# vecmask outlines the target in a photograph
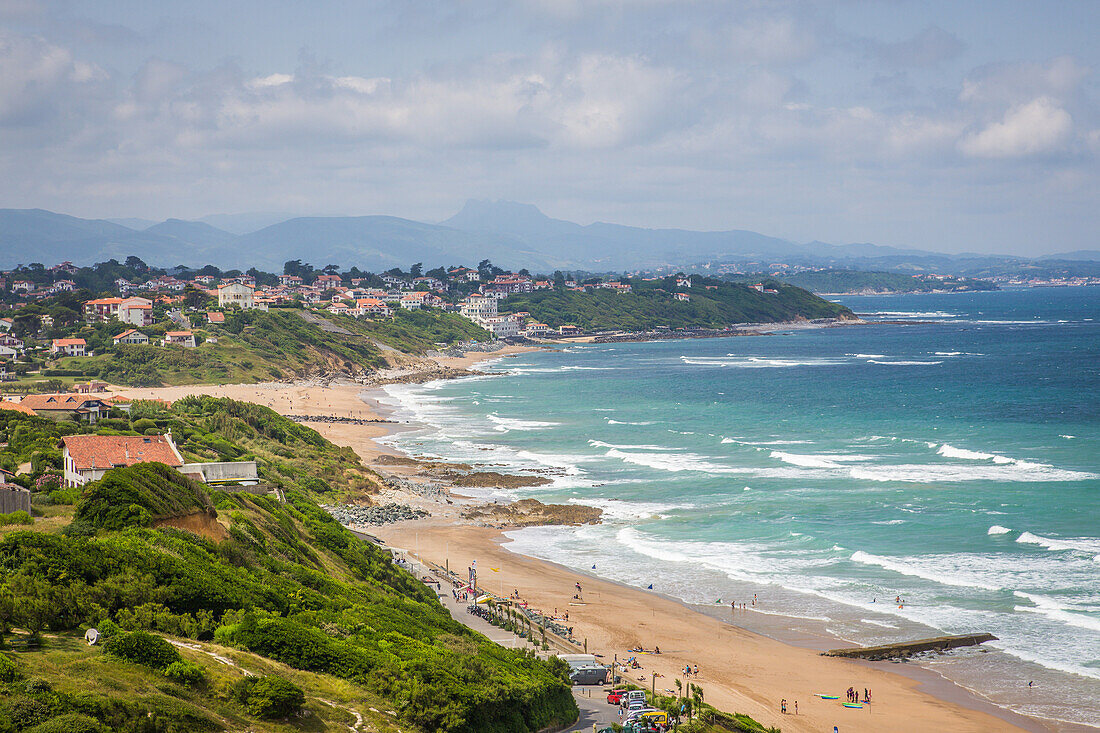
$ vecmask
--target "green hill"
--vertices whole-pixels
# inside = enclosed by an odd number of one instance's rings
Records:
[[[72,335],[85,338],[97,356],[60,359],[57,368],[67,373],[73,372],[127,386],[151,386],[205,383],[253,382],[295,378],[320,373],[364,374],[386,365],[378,342],[407,353],[421,354],[441,344],[489,338],[481,328],[457,315],[435,311],[399,311],[392,320],[374,322],[316,314],[291,307],[266,312],[229,310],[223,325],[196,327],[196,336],[203,342],[196,348],[164,347],[151,344],[112,346],[111,336],[123,329],[117,324],[98,324],[80,329]],[[168,323],[142,329],[152,340],[159,341],[165,331],[179,327]]]
[[[674,277],[651,281],[631,279],[632,293],[620,293],[606,289],[595,289],[590,292],[557,289],[510,296],[499,304],[501,313],[529,312],[532,318],[554,327],[570,324],[589,330],[647,331],[657,327],[722,329],[732,324],[781,322],[802,319],[855,317],[846,307],[826,301],[800,288],[768,280],[765,287],[779,291],[775,293],[762,293],[742,284],[692,275],[690,287],[678,287]],[[690,301],[675,300],[673,294],[678,292],[688,293]]]
[[[88,526],[59,534],[24,531],[8,532],[0,541],[0,621],[36,635],[43,631],[66,633],[93,624],[105,629],[146,630],[183,639],[210,640],[301,670],[357,685],[394,711],[396,721],[423,731],[533,731],[574,720],[578,713],[561,667],[492,643],[453,620],[424,585],[392,563],[384,552],[345,530],[301,491],[288,492],[286,505],[266,497],[216,491],[210,497],[230,536],[219,544],[182,530],[145,528],[140,517],[100,523],[113,529],[88,535]],[[118,731],[222,730],[226,727],[211,711],[227,704],[228,690],[213,689],[190,697],[193,704],[162,708],[142,699],[120,712],[109,689],[37,705],[36,721],[80,713]],[[116,469],[91,486],[76,507],[76,517],[100,517],[103,505],[125,506],[136,498],[130,481],[142,481],[141,500],[182,511],[205,502],[194,494],[203,488],[171,478],[167,467],[149,464],[140,472]],[[1,663],[9,670],[0,703],[0,720],[27,720],[19,692],[28,686],[16,679],[35,669],[43,671],[47,686],[71,686],[81,669],[47,668],[37,663],[37,646],[21,638],[19,653]],[[144,727],[154,714],[160,722],[155,728]],[[8,730],[26,730],[33,726],[13,726]]]
[[[149,526],[154,520],[197,513],[216,515],[212,503],[203,486],[167,466],[157,463],[141,463],[128,467],[118,468],[107,472],[103,478],[86,485],[73,520],[97,529],[120,530],[128,526]]]

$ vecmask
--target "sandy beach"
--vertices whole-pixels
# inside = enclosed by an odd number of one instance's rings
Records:
[[[549,563],[508,552],[502,530],[464,523],[457,514],[464,503],[456,494],[454,506],[437,499],[430,519],[369,528],[370,533],[392,546],[460,571],[477,559],[482,586],[508,594],[515,590],[536,609],[570,615],[567,624],[574,627],[574,636],[608,661],[630,657],[630,647],[661,648],[661,655],[641,655],[642,668],[631,672],[648,688],[656,671],[656,689],[673,689],[675,678],[702,686],[706,701],[723,710],[746,713],[767,725],[795,731],[909,731],[948,730],[953,731],[1084,730],[1066,726],[1052,727],[998,708],[929,671],[887,663],[870,663],[822,657],[815,651],[786,644],[738,627],[738,613],[726,608],[724,618],[701,613],[676,600],[592,577]],[[178,399],[189,394],[204,394],[259,403],[283,414],[385,419],[388,413],[376,402],[378,391],[359,384],[257,384],[215,386],[203,385],[142,389],[120,388],[116,391],[132,398]],[[379,471],[378,456],[396,453],[374,440],[402,426],[385,422],[363,424],[314,422],[309,424],[335,443],[353,448],[367,466]],[[871,690],[873,703],[862,709],[845,709],[839,700],[820,700],[818,693],[843,696],[849,687]],[[453,369],[468,369],[480,362],[527,349],[508,350],[437,359],[435,363]],[[684,664],[699,665],[699,677],[684,678]],[[570,602],[578,581],[583,587],[583,603]],[[382,470],[413,475],[416,469],[387,466]],[[409,497],[407,502],[425,506],[425,497]],[[780,714],[780,700],[788,701],[788,715]]]

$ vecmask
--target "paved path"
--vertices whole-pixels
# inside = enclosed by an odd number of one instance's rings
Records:
[[[580,710],[580,719],[564,733],[590,733],[595,725],[598,730],[619,722],[618,707],[607,703],[606,696],[611,686],[591,686],[573,686],[573,693]],[[449,583],[441,582],[437,594],[440,601],[454,619],[503,646],[511,648],[523,647],[525,642],[514,634],[492,625],[480,617],[466,612],[467,603],[454,600]],[[410,556],[406,555],[409,571],[418,579],[431,575],[427,568]]]
[[[606,699],[607,691],[612,689],[608,686],[585,686],[573,688],[573,693],[580,710],[580,717],[573,727],[568,728],[566,733],[574,733],[591,732],[595,723],[597,731],[609,727],[612,723],[619,723],[618,706],[607,703]]]

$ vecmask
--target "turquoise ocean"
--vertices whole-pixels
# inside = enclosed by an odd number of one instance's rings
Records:
[[[784,330],[765,336],[574,346],[489,362],[497,376],[386,388],[398,416],[418,426],[387,439],[406,452],[549,476],[551,485],[482,496],[587,504],[604,509],[604,522],[598,526],[533,528],[508,533],[510,550],[676,597],[772,637],[827,647],[835,639],[870,644],[949,633],[992,632],[1000,641],[920,662],[995,703],[1027,715],[1100,726],[1100,291],[1092,287],[963,294],[836,297],[871,323],[837,328]],[[760,600],[753,611],[729,615],[729,602],[750,602],[755,593]]]

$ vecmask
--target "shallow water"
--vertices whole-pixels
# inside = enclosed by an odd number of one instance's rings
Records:
[[[779,636],[807,631],[868,644],[925,635],[988,631],[1001,638],[987,652],[973,651],[927,661],[928,665],[998,703],[1027,714],[1100,725],[1100,313],[1100,290],[1081,288],[969,294],[837,298],[870,319],[914,322],[796,331],[773,336],[582,346],[497,361],[492,367],[507,376],[388,388],[391,402],[425,427],[390,438],[402,450],[543,473],[554,478],[552,485],[502,494],[590,504],[605,509],[603,525],[578,528],[534,528],[510,533],[511,549],[642,586],[705,605],[761,599],[755,610],[734,621]]]

